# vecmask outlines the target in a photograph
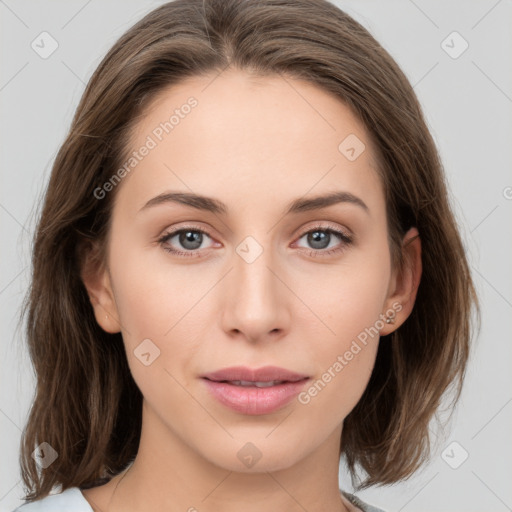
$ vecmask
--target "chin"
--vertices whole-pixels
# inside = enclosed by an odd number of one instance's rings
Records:
[[[295,446],[284,447],[282,443],[275,442],[262,438],[258,438],[255,436],[253,441],[235,441],[236,447],[226,447],[218,446],[222,451],[203,455],[215,465],[229,471],[240,473],[261,473],[281,471],[289,468],[299,461],[301,455]],[[244,438],[250,440],[250,436]]]

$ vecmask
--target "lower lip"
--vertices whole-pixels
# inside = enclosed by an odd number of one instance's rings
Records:
[[[246,387],[233,385],[225,382],[215,382],[207,379],[203,379],[206,384],[209,391],[219,402],[237,412],[248,415],[259,415],[271,413],[283,407],[294,399],[301,391],[308,379],[304,379],[296,382],[288,382],[264,388],[260,388],[253,386]]]

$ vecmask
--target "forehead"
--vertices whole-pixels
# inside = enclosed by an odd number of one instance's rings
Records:
[[[130,151],[137,151],[145,146],[152,148],[136,164],[122,184],[134,205],[142,207],[142,201],[169,189],[195,192],[214,197],[223,197],[225,203],[236,199],[241,207],[252,207],[263,199],[288,203],[291,198],[343,189],[362,197],[379,208],[383,206],[383,192],[376,170],[376,161],[371,141],[364,126],[345,103],[331,93],[309,82],[276,75],[258,76],[239,70],[227,70],[219,74],[215,73],[189,78],[162,91],[152,100],[135,126],[130,138]]]

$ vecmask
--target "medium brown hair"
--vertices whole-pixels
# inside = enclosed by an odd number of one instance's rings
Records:
[[[223,72],[228,66],[263,76],[280,76],[305,80],[333,94],[350,107],[366,127],[378,155],[378,169],[386,197],[389,245],[394,265],[405,266],[401,249],[402,237],[412,225],[418,229],[422,244],[422,277],[413,311],[396,331],[380,339],[375,368],[362,398],[344,422],[341,450],[353,475],[361,468],[366,476],[363,485],[394,483],[411,475],[429,455],[429,424],[450,389],[458,399],[466,366],[472,331],[472,309],[479,308],[463,245],[449,201],[442,165],[412,87],[396,63],[366,29],[327,0],[177,0],[158,7],[129,29],[113,46],[93,74],[80,101],[67,137],[56,156],[34,239],[32,258],[33,272],[22,315],[27,317],[28,347],[37,378],[37,389],[22,440],[20,462],[29,502],[46,496],[55,486],[88,488],[104,483],[131,464],[138,450],[142,416],[142,397],[128,367],[121,333],[108,334],[99,327],[80,274],[86,252],[96,245],[98,263],[103,263],[116,189],[99,201],[92,192],[110,179],[126,157],[131,130],[156,94],[188,77]],[[41,472],[31,455],[36,445],[46,441],[59,453],[56,461]]]

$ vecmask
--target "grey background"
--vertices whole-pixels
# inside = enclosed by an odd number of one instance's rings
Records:
[[[511,256],[512,182],[510,145],[512,141],[512,4],[510,0],[428,2],[424,0],[350,1],[335,2],[369,29],[398,62],[414,86],[443,159],[456,213],[462,230],[482,304],[482,328],[474,349],[463,394],[449,429],[444,434],[438,433],[430,464],[408,481],[391,487],[374,488],[360,493],[360,497],[389,511],[434,511],[497,512],[512,510],[512,465],[511,448],[512,404],[511,339],[512,315]],[[10,511],[21,503],[22,490],[18,464],[19,441],[34,389],[34,378],[23,344],[23,333],[16,330],[20,303],[27,288],[30,271],[30,245],[38,204],[56,153],[65,136],[84,86],[106,51],[125,30],[162,1],[37,0],[27,1],[0,0],[1,48],[0,88],[1,127],[0,194],[1,262],[0,269],[1,360],[0,417],[0,511]],[[59,45],[52,55],[44,60],[30,46],[43,30],[49,32]],[[440,44],[455,30],[469,43],[468,49],[457,58],[450,57]],[[447,39],[452,53],[462,48],[461,39]],[[340,486],[351,491],[344,469],[340,469]],[[469,458],[460,464],[466,451]]]

